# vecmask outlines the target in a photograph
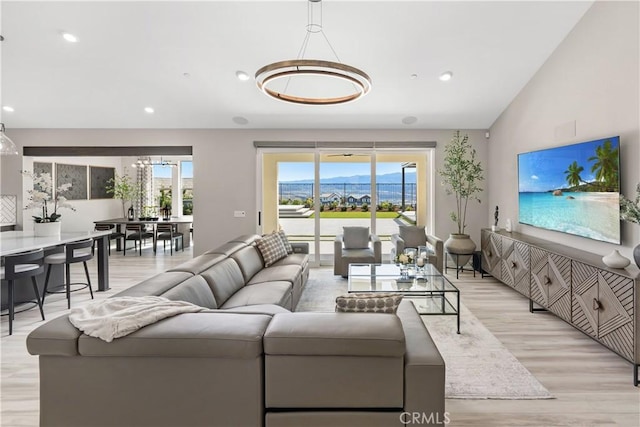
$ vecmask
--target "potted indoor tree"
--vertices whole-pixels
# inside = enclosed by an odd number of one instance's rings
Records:
[[[445,250],[451,254],[456,254],[456,262],[458,266],[465,265],[469,260],[476,247],[469,235],[465,233],[468,204],[470,200],[480,202],[478,195],[484,190],[478,185],[484,179],[481,163],[477,158],[476,150],[471,145],[466,134],[463,137],[458,129],[454,134],[451,140],[445,147],[444,167],[437,171],[442,179],[442,183],[448,195],[454,194],[456,201],[456,210],[450,213],[450,217],[457,227],[456,232],[450,234],[449,238],[444,244]],[[463,257],[459,254],[469,255]]]
[[[123,214],[123,218],[127,217],[126,203],[129,202],[133,203],[138,197],[140,193],[138,186],[132,181],[131,177],[125,174],[121,176],[116,174],[114,178],[109,180],[109,183],[106,188],[107,194],[112,194],[114,199],[120,199],[122,203]]]

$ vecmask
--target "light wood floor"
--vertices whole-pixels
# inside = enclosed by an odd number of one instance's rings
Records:
[[[460,288],[463,302],[556,398],[551,400],[447,400],[447,408],[452,426],[640,426],[640,389],[632,386],[632,365],[551,314],[545,313],[529,314],[527,300],[514,291],[490,278],[473,278],[471,273],[465,273],[459,280],[449,277]],[[36,309],[15,315],[14,335],[8,336],[8,320],[3,316],[0,343],[1,367],[1,397],[0,426],[38,426],[38,370],[37,357],[31,356],[26,352],[25,337],[42,322]],[[113,254],[110,259],[110,292],[95,292],[96,299],[106,298],[140,281],[181,263],[192,256],[190,249],[173,256],[168,253],[155,256],[146,248],[142,256]],[[48,295],[44,314],[51,319],[67,313],[65,295]],[[89,292],[86,290],[72,293],[72,307],[90,301]],[[96,272],[95,265],[90,265],[90,272]],[[77,273],[79,280],[82,269],[78,266]]]

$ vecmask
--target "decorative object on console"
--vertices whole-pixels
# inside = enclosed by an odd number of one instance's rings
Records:
[[[507,217],[505,224],[505,231],[510,232],[512,232],[512,223],[510,219],[508,218]]]
[[[636,196],[634,200],[627,199],[624,195],[620,194],[620,218],[625,221],[633,223],[640,224],[640,183],[638,183],[636,187]],[[638,244],[633,251],[634,260],[637,266],[640,267],[640,244]]]
[[[630,264],[630,260],[620,254],[618,250],[613,250],[611,253],[603,257],[602,260],[604,264],[611,268],[625,268]]]
[[[451,212],[450,216],[457,226],[457,233],[451,233],[450,237],[443,246],[448,253],[457,254],[470,254],[467,256],[459,256],[455,257],[458,266],[467,264],[476,246],[468,234],[465,234],[467,209],[469,198],[481,202],[477,196],[482,190],[478,183],[484,179],[481,163],[476,157],[476,151],[469,142],[468,135],[462,136],[458,129],[454,134],[451,140],[445,147],[444,168],[437,171],[442,178],[442,183],[447,194],[454,194],[456,199],[456,212]]]
[[[316,105],[331,105],[345,103],[356,100],[367,94],[371,88],[371,78],[360,69],[341,63],[333,47],[324,33],[322,25],[322,5],[321,0],[308,0],[308,23],[306,27],[307,33],[296,59],[276,62],[266,65],[258,70],[254,76],[259,89],[272,98],[286,102],[297,104]],[[322,35],[324,40],[334,55],[337,62],[325,60],[304,59],[311,36],[318,33]],[[317,88],[323,84],[328,84],[324,95],[318,95]],[[314,82],[319,84],[308,85],[310,75]]]
[[[499,207],[497,206],[495,207],[494,218],[494,224],[492,227],[492,231],[494,231],[494,232],[498,230],[499,210]]]

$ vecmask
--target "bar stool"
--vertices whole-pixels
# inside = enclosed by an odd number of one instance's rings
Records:
[[[44,269],[43,261],[44,257],[44,252],[42,248],[34,251],[12,255],[8,255],[4,257],[5,266],[0,267],[0,279],[8,281],[9,335],[12,335],[12,326],[15,314],[14,299],[14,290],[15,280],[31,277],[33,288],[43,321],[45,318],[42,303],[38,289],[36,276],[43,273]]]
[[[68,308],[70,308],[70,299],[71,285],[83,285],[73,291],[81,290],[88,287],[93,300],[93,295],[88,268],[86,262],[93,258],[92,248],[93,246],[93,238],[65,244],[65,251],[49,255],[44,258],[44,263],[48,264],[43,296],[43,303],[47,293],[60,293],[65,292],[68,304]],[[52,265],[65,264],[65,291],[49,291],[48,286]],[[82,262],[83,264],[87,280],[87,283],[71,283],[70,266],[74,263]]]

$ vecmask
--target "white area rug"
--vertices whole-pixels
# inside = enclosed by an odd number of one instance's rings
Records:
[[[547,399],[554,398],[549,392],[502,344],[463,304],[461,314],[461,335],[456,334],[455,325],[455,316],[421,316],[427,327],[446,363],[446,385],[445,394],[446,398],[465,399]],[[335,297],[346,292],[347,280],[333,275],[331,269],[314,269],[297,307],[297,311],[333,311],[335,306]]]

